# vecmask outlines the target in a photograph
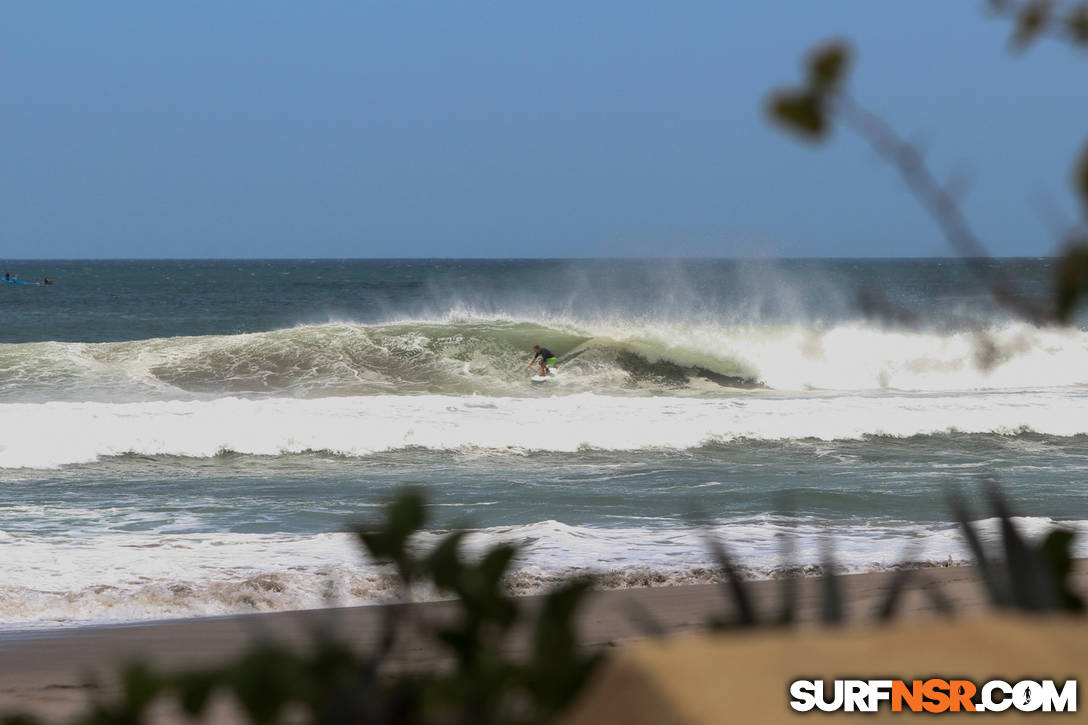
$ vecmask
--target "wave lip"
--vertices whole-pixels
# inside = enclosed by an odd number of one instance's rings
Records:
[[[906,437],[950,432],[1012,434],[1028,432],[1057,436],[1088,434],[1088,391],[1056,391],[954,395],[815,395],[795,397],[758,396],[726,399],[604,396],[590,393],[537,399],[448,396],[373,396],[301,400],[280,398],[258,400],[223,398],[213,400],[136,403],[61,403],[0,405],[0,427],[8,432],[0,443],[0,468],[47,468],[123,455],[213,457],[225,452],[270,456],[319,451],[355,457],[402,449],[574,452],[585,448],[609,450],[686,449],[738,440],[859,439],[868,436]]]
[[[574,323],[456,317],[445,320],[418,320],[369,325],[337,323],[235,335],[165,338],[109,343],[33,343],[0,345],[0,401],[39,402],[54,400],[116,402],[223,397],[312,397],[408,394],[486,395],[531,397],[541,394],[526,381],[525,364],[535,343],[558,352],[564,376],[546,389],[548,395],[594,392],[619,395],[677,395],[722,397],[743,389],[766,387],[777,390],[892,390],[915,391],[997,390],[1088,385],[1088,332],[1009,323],[983,332],[897,332],[862,324],[841,323],[832,327],[660,323],[621,320]]]

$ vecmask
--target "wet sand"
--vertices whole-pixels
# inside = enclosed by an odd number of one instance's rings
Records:
[[[383,606],[345,608],[22,632],[0,635],[0,712],[28,711],[50,719],[63,719],[80,711],[91,695],[94,680],[111,689],[118,663],[139,658],[163,669],[176,670],[222,662],[242,652],[255,638],[268,637],[302,648],[308,645],[319,628],[328,626],[362,650],[375,647],[383,630]],[[722,585],[683,586],[603,591],[594,593],[576,619],[586,646],[611,646],[664,633],[676,633],[700,629],[708,620],[729,613]],[[987,609],[985,594],[972,567],[927,568],[916,572],[896,614],[906,618],[930,617],[937,614],[935,599],[926,593],[937,587],[960,614]],[[851,622],[871,621],[892,586],[894,571],[841,576]],[[396,649],[393,666],[418,667],[442,662],[444,654],[432,644],[405,637]],[[799,579],[796,601],[799,618],[806,622],[818,621],[822,580],[818,578]],[[752,582],[756,610],[772,617],[781,610],[782,580]],[[450,601],[413,604],[419,616],[438,619],[455,614]],[[1075,582],[1080,591],[1088,590],[1088,560],[1080,560]],[[516,633],[509,645],[513,652],[523,647],[525,632]],[[540,599],[526,596],[525,603],[534,607]]]

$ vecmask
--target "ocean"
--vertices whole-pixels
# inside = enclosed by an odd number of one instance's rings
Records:
[[[818,564],[829,541],[844,571],[882,570],[905,560],[935,565],[967,560],[946,503],[950,490],[964,491],[985,533],[994,531],[981,481],[995,477],[1030,535],[1059,524],[1083,531],[1088,517],[1088,331],[1083,318],[1069,327],[1037,327],[994,303],[987,286],[1000,275],[1016,280],[1023,301],[1046,299],[1051,260],[997,260],[973,271],[958,260],[516,260],[8,261],[4,270],[25,280],[55,279],[54,286],[0,285],[0,629],[244,613],[387,601],[393,592],[389,572],[363,558],[347,527],[376,518],[396,490],[422,488],[429,502],[429,536],[452,527],[471,528],[470,551],[500,540],[523,546],[510,589],[535,593],[574,573],[594,572],[605,588],[715,581],[703,533],[713,531],[755,578]],[[559,355],[555,379],[532,384],[526,366],[537,343]],[[786,539],[794,540],[792,559],[782,559]]]

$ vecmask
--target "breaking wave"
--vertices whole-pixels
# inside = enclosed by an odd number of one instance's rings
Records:
[[[442,321],[412,321],[374,325],[337,323],[246,334],[164,338],[95,344],[46,342],[0,345],[0,397],[1,401],[40,402],[52,400],[130,402],[152,400],[283,396],[300,398],[404,394],[534,396],[544,392],[527,384],[525,365],[533,344],[542,344],[559,354],[562,376],[546,388],[548,396],[592,391],[600,394],[721,396],[741,389],[953,391],[1088,385],[1088,332],[1009,323],[985,331],[925,332],[887,330],[865,324],[736,326],[701,324],[613,322],[588,325],[496,319],[456,318]]]
[[[0,618],[10,628],[280,611],[390,602],[400,596],[392,570],[363,560],[352,535],[329,533],[309,535],[216,533],[188,534],[88,534],[68,539],[0,536],[7,553],[0,565]],[[721,574],[707,550],[703,533],[686,528],[592,527],[541,522],[476,530],[464,540],[470,556],[497,542],[520,544],[522,552],[505,584],[511,594],[541,594],[572,575],[592,574],[601,588],[611,589],[719,582]],[[751,578],[772,578],[783,573],[817,573],[828,534],[835,538],[837,563],[844,572],[880,571],[900,567],[905,550],[911,552],[913,565],[942,566],[964,562],[968,555],[953,524],[905,524],[829,529],[818,521],[770,522],[749,520],[723,524],[714,531],[744,563],[743,574]],[[1020,530],[1033,537],[1055,525],[1051,518],[1017,518]],[[783,562],[781,536],[787,532],[796,537],[793,559]],[[978,523],[983,541],[991,544],[998,527],[994,518]],[[421,534],[421,546],[434,546],[441,532]],[[416,599],[440,599],[439,592],[418,590]],[[1086,522],[1064,522],[1080,529]]]
[[[764,395],[711,398],[601,396],[592,393],[538,398],[509,398],[474,396],[368,396],[301,400],[285,398],[254,400],[235,398],[119,404],[60,402],[0,405],[0,468],[47,468],[121,455],[213,457],[226,452],[270,456],[319,451],[354,457],[412,448],[451,451],[542,451],[686,449],[741,440],[844,440],[878,436],[905,437],[951,433],[1021,434],[1030,432],[1053,436],[1088,435],[1088,391],[1060,389],[1035,393],[917,394],[854,394]]]

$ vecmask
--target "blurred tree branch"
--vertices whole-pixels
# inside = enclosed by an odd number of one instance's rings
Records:
[[[1026,49],[1038,38],[1042,36],[1068,41],[1076,45],[1088,46],[1088,2],[1057,2],[1053,0],[988,0],[988,6],[993,15],[1012,19],[1015,25],[1010,42],[1016,49]]]
[[[899,136],[888,122],[851,97],[843,88],[852,53],[846,40],[833,40],[816,47],[808,54],[804,84],[771,92],[767,109],[772,120],[811,143],[824,141],[836,119],[865,140],[876,152],[896,168],[914,196],[937,223],[952,249],[986,282],[997,303],[1036,324],[1067,323],[1088,289],[1088,233],[1084,222],[1070,231],[1062,242],[1064,248],[1055,265],[1055,287],[1052,302],[1041,306],[1018,295],[1013,281],[1003,276],[994,280],[986,244],[972,229],[950,189],[938,181],[926,164],[921,149]],[[1041,35],[1051,35],[1088,49],[1088,2],[1058,3],[1048,0],[990,0],[989,6],[995,13],[1016,19],[1011,44],[1023,49]],[[1075,192],[1080,198],[1084,218],[1088,221],[1088,144],[1075,163],[1072,179]]]

